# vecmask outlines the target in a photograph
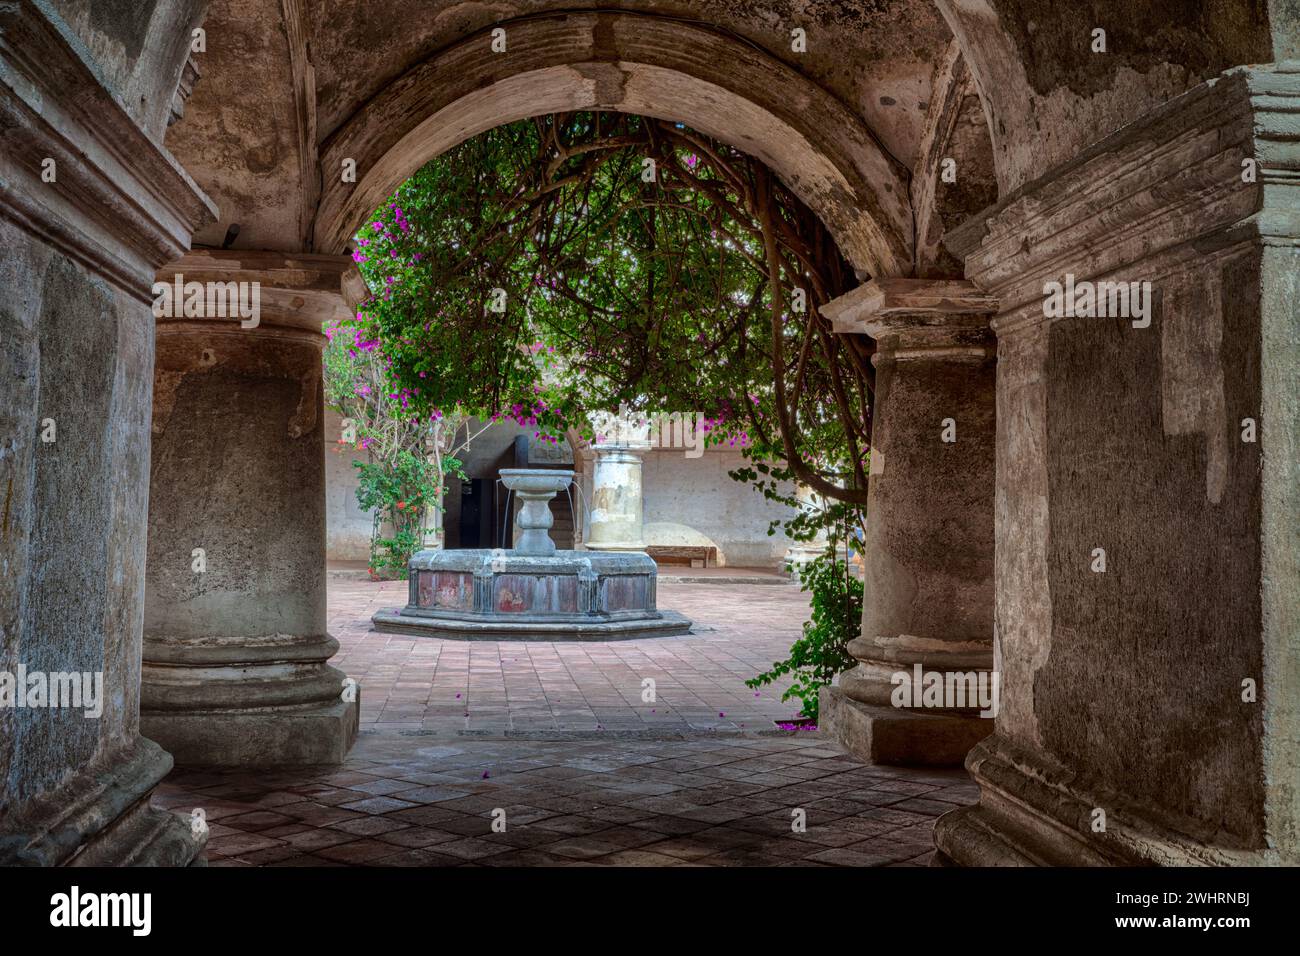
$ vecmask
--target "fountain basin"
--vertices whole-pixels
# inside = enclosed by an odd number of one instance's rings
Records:
[[[562,641],[569,640],[612,640],[688,633],[691,622],[679,613],[656,609],[657,566],[649,554],[633,552],[599,552],[560,550],[545,555],[521,554],[513,550],[422,550],[410,560],[409,598],[406,607],[378,612],[371,618],[377,630],[457,639]]]
[[[574,472],[570,470],[542,469],[501,469],[499,473],[502,483],[505,487],[522,495],[544,496],[548,499],[569,487],[574,476]]]

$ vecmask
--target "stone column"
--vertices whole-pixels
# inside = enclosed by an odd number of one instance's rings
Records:
[[[982,791],[979,804],[942,816],[934,831],[942,861],[981,865],[1244,865],[1300,863],[1300,487],[1300,350],[1297,346],[1297,278],[1300,274],[1300,158],[1294,120],[1300,109],[1300,63],[1236,69],[1194,89],[1109,136],[955,233],[949,244],[965,258],[966,274],[999,299],[996,513],[996,642],[1004,689],[995,732],[972,751],[966,765]]]
[[[823,723],[846,747],[869,762],[959,766],[971,747],[994,729],[991,718],[978,716],[993,691],[993,510],[995,357],[988,319],[994,304],[968,283],[934,280],[885,279],[864,285],[826,307],[838,331],[863,331],[877,340],[875,401],[865,545],[864,609],[861,635],[847,647],[859,664],[823,692]]]
[[[0,4],[0,249],[0,500],[0,672],[7,679],[72,673],[90,697],[57,697],[58,706],[0,706],[0,865],[185,865],[204,844],[183,819],[151,806],[150,793],[172,768],[171,756],[139,732],[139,670],[149,476],[149,414],[153,359],[152,285],[157,267],[185,252],[194,230],[213,220],[216,210],[173,159],[146,131],[141,97],[115,97],[103,70],[49,3]]]
[[[343,675],[326,663],[339,647],[326,630],[325,500],[321,363],[322,323],[348,314],[338,291],[345,257],[207,251],[191,254],[168,268],[159,281],[259,284],[260,323],[212,315],[158,318],[144,641],[142,724],[184,763],[211,765],[323,764],[342,761],[356,734],[359,704],[341,699]]]
[[[591,550],[644,551],[643,514],[642,459],[651,446],[648,425],[636,425],[624,422],[612,434],[600,436],[592,447],[595,458],[593,469],[590,517],[584,545]]]

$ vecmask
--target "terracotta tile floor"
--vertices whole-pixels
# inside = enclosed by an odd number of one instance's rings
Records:
[[[210,825],[207,859],[219,866],[827,865],[858,866],[926,864],[932,854],[932,827],[937,815],[978,798],[966,773],[863,766],[815,733],[774,734],[771,720],[789,716],[795,708],[779,701],[781,688],[750,691],[742,682],[784,654],[807,614],[806,596],[795,587],[764,585],[662,585],[659,602],[693,617],[699,634],[605,644],[465,643],[370,633],[369,617],[377,607],[401,604],[405,584],[330,580],[330,626],[343,648],[333,662],[361,684],[362,726],[358,742],[342,767],[275,772],[176,770],[159,789],[154,802],[186,817],[201,806]],[[656,680],[656,702],[642,703],[642,680]],[[493,830],[494,811],[504,811],[505,832]],[[807,829],[794,832],[795,811],[803,811]]]
[[[937,815],[975,800],[977,791],[962,771],[923,771],[864,766],[815,736],[717,736],[684,740],[600,739],[558,741],[464,738],[453,744],[428,735],[363,733],[344,767],[302,772],[177,771],[159,788],[154,802],[187,817],[195,806],[204,808],[210,828],[207,859],[218,866],[707,865],[925,865],[932,855],[932,828]],[[804,832],[793,831],[796,810],[807,820]],[[492,830],[503,810],[504,832]]]
[[[406,583],[330,579],[329,629],[343,647],[332,663],[360,683],[362,728],[404,731],[416,730],[458,736],[467,731],[493,734],[567,731],[662,732],[772,730],[773,720],[788,718],[798,712],[798,702],[782,703],[780,697],[789,681],[753,691],[742,683],[785,656],[808,614],[808,596],[795,585],[739,585],[661,584],[658,604],[688,615],[697,633],[641,640],[605,642],[466,642],[371,632],[370,617],[376,610],[405,604]],[[655,701],[642,702],[644,680],[654,680]]]

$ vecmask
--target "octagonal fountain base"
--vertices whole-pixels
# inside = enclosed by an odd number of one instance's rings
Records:
[[[380,611],[371,618],[376,630],[463,640],[606,641],[688,633],[692,622],[677,612],[656,610],[657,565],[647,553],[627,552],[556,551],[543,557],[510,551],[466,550],[428,550],[417,553],[410,562],[409,600],[405,608]]]

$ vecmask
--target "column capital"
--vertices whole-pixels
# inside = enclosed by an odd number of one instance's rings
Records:
[[[998,301],[967,280],[945,279],[880,278],[871,280],[824,305],[820,311],[831,319],[834,332],[866,334],[877,340],[883,348],[965,345],[978,344],[988,338],[990,317],[997,312]]]
[[[623,409],[616,413],[596,413],[591,416],[590,423],[596,433],[590,447],[600,458],[623,452],[639,456],[652,448],[651,435],[652,429],[649,421],[635,417]]]
[[[201,248],[192,251],[157,271],[156,280],[161,283],[256,283],[259,291],[261,324],[288,329],[308,331],[319,334],[324,323],[352,316],[348,295],[355,280],[354,264],[348,256],[254,250],[224,250]],[[223,311],[215,315],[182,315],[178,307],[176,317],[159,319],[160,324],[223,322],[238,330],[240,326]]]
[[[596,443],[591,446],[596,455],[603,458],[615,457],[621,454],[628,455],[639,459],[652,448],[652,443],[647,439]]]

